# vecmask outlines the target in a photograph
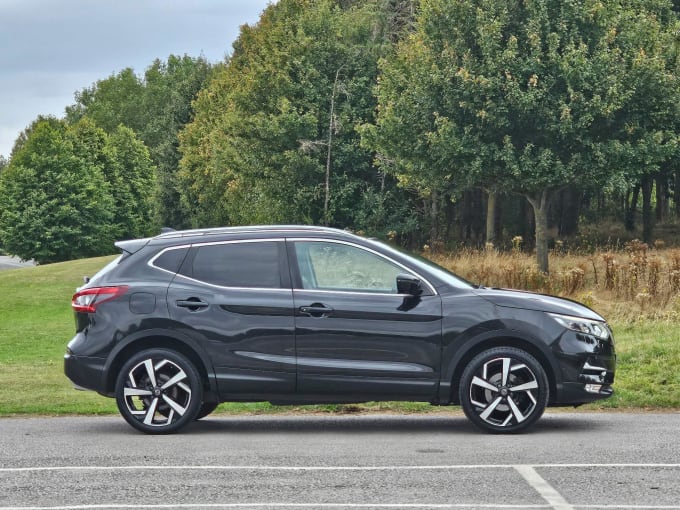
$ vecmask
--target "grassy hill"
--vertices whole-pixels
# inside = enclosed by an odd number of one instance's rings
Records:
[[[27,414],[100,414],[117,412],[114,401],[90,392],[76,392],[63,373],[62,360],[66,345],[75,332],[70,300],[75,288],[82,284],[82,276],[94,274],[113,257],[104,257],[35,267],[0,271],[0,415]],[[680,324],[669,318],[632,321],[615,317],[613,322],[619,358],[615,397],[593,407],[640,408],[680,408]],[[378,410],[387,409],[403,412],[436,410],[427,405],[382,403],[359,406],[316,406],[310,409],[315,412],[329,410],[352,411],[360,409]],[[224,412],[269,412],[275,409],[267,404],[228,404],[221,407]]]

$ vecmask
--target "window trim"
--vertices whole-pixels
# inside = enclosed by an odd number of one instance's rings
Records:
[[[293,256],[294,264],[295,273],[296,272],[292,286],[294,291],[316,292],[333,294],[337,293],[348,294],[359,294],[363,296],[393,296],[404,297],[408,294],[390,293],[383,293],[358,290],[341,290],[309,289],[301,288],[297,286],[301,279],[299,263],[294,244],[298,242],[320,242],[347,245],[373,254],[404,270],[406,272],[420,279],[421,283],[427,286],[429,293],[424,295],[430,295],[437,296],[438,292],[428,279],[423,277],[422,275],[401,263],[371,248],[356,243],[343,240],[311,237],[290,237],[285,240],[290,243],[290,253],[288,254],[289,262]],[[289,266],[293,268],[293,262]]]
[[[260,239],[249,239],[217,241],[190,243],[168,247],[162,250],[147,262],[147,265],[157,270],[162,271],[187,280],[220,289],[251,291],[274,291],[291,292],[291,286],[290,277],[288,273],[288,257],[284,238],[264,238]],[[154,264],[155,260],[167,251],[171,250],[188,248],[189,252],[184,262],[192,257],[191,250],[207,246],[230,244],[261,243],[262,242],[273,242],[284,243],[283,249],[279,248],[278,252],[279,258],[279,269],[282,282],[282,286],[277,288],[261,287],[225,286],[200,280],[183,274],[179,271],[174,273],[158,266]]]

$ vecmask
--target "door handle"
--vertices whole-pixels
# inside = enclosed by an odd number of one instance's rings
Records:
[[[176,303],[177,307],[187,308],[191,311],[196,311],[202,308],[206,308],[210,305],[199,298],[190,298],[186,300],[177,300]]]
[[[334,311],[333,308],[327,306],[323,304],[317,303],[307,306],[303,306],[299,307],[299,311],[304,314],[309,315],[315,317],[322,317],[326,316]]]

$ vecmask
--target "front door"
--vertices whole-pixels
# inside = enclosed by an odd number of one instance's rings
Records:
[[[346,242],[298,239],[288,241],[289,258],[295,261],[293,274],[298,380],[298,392],[311,396],[318,394],[333,395],[339,400],[370,400],[372,395],[383,399],[390,395],[395,399],[429,399],[435,396],[440,368],[442,314],[441,299],[430,285],[424,282],[421,296],[402,295],[397,292],[396,276],[405,273],[416,276],[406,268],[368,248]]]

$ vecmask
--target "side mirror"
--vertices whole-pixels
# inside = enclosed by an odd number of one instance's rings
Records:
[[[397,290],[399,294],[405,294],[413,296],[419,296],[423,291],[420,280],[412,275],[408,274],[400,274],[396,276],[397,286]]]

